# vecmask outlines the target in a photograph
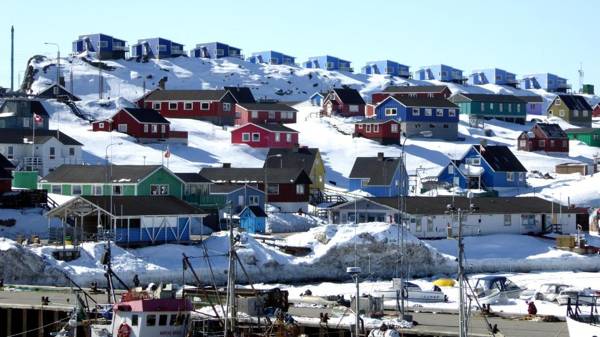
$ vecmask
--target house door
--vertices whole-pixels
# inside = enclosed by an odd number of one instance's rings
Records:
[[[239,195],[238,198],[238,205],[242,207],[245,205],[245,200],[244,195]]]
[[[470,177],[469,180],[468,188],[471,189],[479,189],[479,178],[477,177]]]
[[[546,214],[541,214],[541,220],[540,218],[541,226],[541,231],[544,232],[545,232],[546,228]]]
[[[330,115],[332,114],[333,106],[333,105],[330,101],[327,105],[326,110],[327,114]]]

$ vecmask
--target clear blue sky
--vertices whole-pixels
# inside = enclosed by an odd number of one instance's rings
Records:
[[[10,25],[15,25],[16,45],[16,59],[15,82],[18,74],[24,70],[27,59],[34,54],[50,55],[55,53],[55,47],[43,45],[45,41],[60,43],[62,54],[71,53],[71,42],[80,34],[103,32],[133,43],[139,38],[161,36],[184,44],[187,51],[197,43],[219,40],[241,48],[246,56],[255,51],[273,49],[294,55],[300,63],[312,55],[328,54],[351,60],[356,71],[368,60],[391,59],[415,68],[429,64],[444,63],[464,70],[466,76],[473,68],[498,67],[518,74],[551,72],[568,78],[574,89],[578,84],[578,63],[583,62],[586,83],[593,83],[600,92],[600,50],[598,20],[600,1],[581,0],[561,1],[548,0],[446,1],[439,0],[389,1],[370,0],[360,1],[315,0],[295,1],[170,0],[166,1],[109,0],[97,1],[49,1],[32,0],[28,1],[5,1],[0,19],[0,86],[8,87],[10,74]]]

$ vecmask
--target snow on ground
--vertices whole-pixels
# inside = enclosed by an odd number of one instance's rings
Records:
[[[43,215],[44,210],[37,208],[26,208],[24,209],[0,209],[0,237],[15,239],[19,236],[27,239],[34,235],[43,239],[48,237],[48,229],[49,223],[47,218]],[[58,220],[56,219],[51,221],[51,224],[57,224]],[[13,226],[11,221],[14,220],[15,224]]]

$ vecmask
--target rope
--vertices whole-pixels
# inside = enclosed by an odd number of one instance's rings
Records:
[[[30,332],[31,332],[46,328],[47,327],[59,323],[68,319],[70,319],[70,316],[68,316],[64,318],[54,322],[29,330],[6,336],[9,337],[13,337],[25,334],[27,334]]]

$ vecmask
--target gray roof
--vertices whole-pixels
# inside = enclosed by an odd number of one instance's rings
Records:
[[[210,189],[210,193],[213,194],[228,194],[232,192],[240,189],[244,187],[245,186],[252,188],[258,191],[263,192],[255,186],[254,186],[246,184],[241,184],[221,183],[217,183],[215,184],[211,184]]]
[[[292,149],[275,148],[271,148],[268,153],[265,161],[263,167],[269,167],[274,168],[278,167],[289,168],[302,168],[306,173],[310,174],[311,171],[319,150],[318,148],[297,147]],[[272,156],[280,156],[280,158],[274,157]]]
[[[389,86],[382,92],[391,93],[437,93],[441,92],[447,88],[447,86],[439,85],[418,85],[410,86]]]
[[[542,131],[548,138],[565,138],[569,137],[567,135],[558,124],[550,123],[537,123],[536,126],[538,126]]]
[[[481,146],[474,145],[475,150],[480,153],[487,163],[491,166],[494,171],[501,172],[527,172],[526,168],[521,163],[508,147],[503,145],[492,145],[484,146],[481,152]]]
[[[33,99],[25,97],[12,97],[4,99],[6,100],[0,105],[0,112],[34,113],[43,117],[47,118],[49,115],[42,103],[39,99]]]
[[[243,183],[263,183],[266,175],[268,183],[299,183],[310,184],[311,182],[307,174],[302,169],[292,168],[269,168],[266,173],[264,168],[234,168],[212,167],[205,168],[202,168],[199,173],[206,178],[216,183],[221,182],[234,183],[238,184]]]
[[[493,94],[475,94],[459,93],[454,95],[449,99],[453,102],[466,102],[473,101],[478,102],[501,103],[526,103],[522,99],[518,97],[513,95]]]
[[[453,201],[456,208],[464,210],[469,210],[472,203],[476,208],[476,213],[487,214],[508,214],[531,213],[535,214],[556,212],[569,213],[579,213],[586,212],[579,208],[571,208],[564,206],[559,207],[558,204],[536,197],[482,197],[472,198],[455,196],[419,197],[412,196],[404,198],[406,210],[407,214],[428,215],[437,215],[444,214],[447,210],[447,205],[452,205]],[[376,197],[374,198],[366,198],[372,201],[389,207],[398,210],[398,198],[384,197]]]
[[[0,152],[0,168],[5,169],[9,169],[11,170],[15,168],[15,165],[3,155]]]
[[[215,101],[219,100],[226,94],[226,90],[155,90],[147,95],[145,99],[148,100],[156,100],[160,101],[167,100],[185,100],[196,101],[200,100]]]
[[[53,138],[58,139],[63,145],[82,146],[83,144],[63,133],[57,130],[36,129],[35,132],[35,143],[42,144]],[[26,138],[31,141],[33,134],[32,129],[0,129],[0,143],[5,144],[23,144],[24,138]]]
[[[109,196],[81,196],[80,198],[84,199],[101,208],[106,211],[110,211],[110,200],[112,199],[113,210],[116,216],[145,216],[154,215],[158,216],[163,215],[204,215],[203,211],[173,196],[113,196],[112,198]]]
[[[123,110],[130,114],[134,118],[141,123],[146,123],[167,124],[171,123],[161,115],[158,111],[153,109],[139,108],[123,108]]]
[[[240,214],[245,212],[244,211],[247,209],[256,217],[261,217],[265,218],[268,217],[268,216],[260,206],[246,206],[240,213]]]
[[[299,132],[295,130],[285,126],[285,125],[278,123],[248,123],[238,127],[236,130],[240,129],[252,124],[253,125],[257,126],[266,130],[277,132],[284,132],[297,133]]]
[[[358,90],[350,88],[334,88],[333,91],[338,96],[341,101],[345,104],[363,105],[366,104],[364,100],[358,91]]]
[[[175,173],[176,176],[180,178],[183,182],[188,183],[210,183],[210,180],[207,179],[196,172],[191,172],[193,173]]]
[[[591,106],[589,104],[586,99],[582,96],[576,95],[561,95],[563,94],[559,95],[558,96],[570,110],[592,110]]]
[[[537,95],[528,95],[524,96],[516,96],[520,99],[528,103],[543,103],[543,99],[541,96]]]
[[[43,178],[40,182],[59,183],[105,183],[110,174],[110,180],[114,183],[121,183],[125,184],[132,183],[138,183],[148,176],[153,172],[161,167],[160,165],[112,165],[111,167],[104,165],[77,165],[65,164],[58,167]]]
[[[393,97],[392,95],[390,99],[395,99],[405,106],[412,107],[423,107],[446,108],[458,108],[458,106],[447,99],[438,97]]]
[[[399,157],[357,157],[355,161],[349,177],[352,178],[358,178],[369,179],[368,184],[378,186],[391,185],[394,174],[400,165],[402,165],[401,161]]]

